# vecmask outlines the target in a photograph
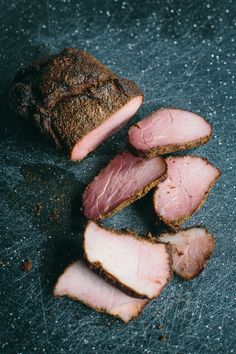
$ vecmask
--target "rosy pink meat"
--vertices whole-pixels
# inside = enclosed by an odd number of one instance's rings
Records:
[[[212,256],[214,249],[214,238],[205,228],[201,227],[194,227],[171,234],[164,234],[159,237],[159,241],[169,244],[171,250],[173,262],[173,269],[177,274],[185,279],[191,279],[198,275],[204,268],[208,259]]]
[[[160,109],[142,120],[129,130],[129,142],[134,148],[143,152],[148,152],[153,149],[159,154],[171,152],[188,148],[191,143],[190,147],[196,146],[206,142],[210,139],[212,131],[211,125],[206,120],[200,116],[191,112],[178,109]]]
[[[199,208],[217,179],[220,175],[220,171],[212,165],[205,159],[193,156],[180,156],[176,157],[170,157],[166,159],[166,162],[168,167],[167,171],[168,177],[164,182],[160,183],[155,192],[154,197],[154,207],[156,212],[164,222],[173,227],[178,227],[183,223]]]
[[[87,156],[90,152],[94,150],[103,142],[123,127],[134,115],[141,105],[143,100],[142,96],[137,96],[132,99],[118,111],[115,113],[97,128],[92,131],[86,135],[83,139],[76,143],[71,153],[71,159],[75,161],[80,160]]]
[[[106,229],[91,221],[87,225],[84,235],[84,248],[85,256],[92,267],[97,268],[106,276],[112,280],[123,289],[141,297],[145,297],[151,299],[157,297],[168,282],[172,274],[171,269],[171,259],[165,244],[156,243],[129,232],[118,232]]]
[[[84,215],[89,219],[97,220],[101,219],[109,214],[119,210],[145,194],[152,188],[157,185],[161,177],[164,177],[166,170],[166,165],[163,159],[159,157],[151,159],[144,159],[126,152],[118,155],[108,164],[90,184],[85,191],[83,198]]]
[[[118,317],[126,323],[136,317],[142,310],[148,301],[146,300],[133,298],[127,295],[118,289],[109,284],[102,278],[89,269],[89,267],[82,261],[77,261],[67,267],[63,274],[59,278],[54,289],[54,295],[58,297],[61,296],[67,296],[75,300],[77,300],[98,311],[103,312]]]

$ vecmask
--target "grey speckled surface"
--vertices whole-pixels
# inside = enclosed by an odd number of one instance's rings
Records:
[[[1,165],[0,273],[0,353],[156,353],[234,353],[236,349],[235,330],[235,154],[235,138],[236,130],[235,101],[236,45],[235,40],[236,10],[235,1],[132,1],[52,1],[0,0],[0,38],[1,140],[0,147]],[[207,157],[222,170],[222,177],[214,188],[204,206],[187,225],[204,224],[216,235],[216,251],[203,274],[191,282],[184,282],[177,278],[171,282],[160,297],[148,305],[141,316],[127,326],[115,319],[96,313],[82,305],[66,299],[55,300],[52,296],[52,284],[64,266],[80,253],[81,235],[84,221],[79,212],[81,194],[86,185],[106,162],[117,152],[125,147],[126,128],[78,165],[67,160],[62,153],[56,151],[25,122],[12,115],[7,108],[7,92],[14,74],[19,67],[43,55],[61,50],[64,46],[75,46],[89,51],[120,74],[136,80],[145,94],[145,102],[135,119],[140,119],[157,107],[171,105],[196,111],[207,117],[214,125],[214,138],[206,145],[193,152]],[[160,229],[153,216],[150,195],[108,220],[105,224],[120,228],[128,227],[144,234],[151,231],[157,234]],[[33,260],[33,269],[25,274],[19,267],[25,258]],[[161,335],[167,338],[163,341],[158,340]]]

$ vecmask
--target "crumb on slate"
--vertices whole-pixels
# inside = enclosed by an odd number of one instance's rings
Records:
[[[33,210],[38,217],[41,213],[43,207],[42,203],[37,203],[37,205],[36,203],[33,209]]]
[[[158,339],[160,339],[158,340],[162,342],[166,340],[167,337],[162,335],[161,336],[160,335]]]
[[[60,217],[60,210],[56,208],[54,209],[53,209],[49,215],[49,218],[51,221],[58,222]]]
[[[27,259],[25,260],[24,260],[21,266],[22,271],[27,272],[31,270],[32,268],[32,261],[28,259]]]
[[[0,259],[0,267],[3,267],[4,266],[4,262]]]
[[[156,325],[158,330],[163,330],[163,326],[159,323],[156,324],[158,325]]]

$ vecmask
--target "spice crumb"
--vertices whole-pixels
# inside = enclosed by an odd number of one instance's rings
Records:
[[[33,210],[38,217],[41,213],[42,209],[43,208],[42,203],[37,203],[37,205],[36,203],[33,209]]]
[[[22,271],[27,272],[31,270],[32,268],[32,261],[28,259],[27,259],[25,260],[24,260],[21,266]]]
[[[162,335],[160,336],[159,337],[159,341],[161,341],[162,342],[166,340],[166,337]]]

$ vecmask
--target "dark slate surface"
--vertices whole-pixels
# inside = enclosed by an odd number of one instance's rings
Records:
[[[1,49],[0,54],[1,123],[0,164],[1,168],[0,269],[0,353],[175,353],[235,353],[235,347],[235,166],[235,71],[236,66],[235,23],[236,8],[235,1],[114,1],[50,1],[2,0],[0,6]],[[135,120],[140,119],[159,106],[176,106],[198,112],[209,119],[214,125],[214,138],[206,145],[193,152],[206,157],[222,170],[222,176],[203,207],[187,225],[204,224],[216,235],[216,251],[203,274],[191,282],[184,282],[177,278],[171,282],[160,297],[148,305],[140,317],[127,326],[113,318],[95,312],[78,303],[65,299],[55,300],[52,296],[52,285],[64,266],[81,253],[80,246],[84,220],[80,214],[81,194],[87,184],[107,161],[125,146],[127,127],[78,165],[67,160],[61,152],[56,151],[27,123],[10,113],[7,107],[7,93],[16,70],[23,65],[45,54],[57,52],[66,46],[75,46],[89,51],[120,74],[136,80],[145,94],[145,102]],[[127,227],[143,234],[151,231],[157,234],[160,230],[153,215],[151,204],[151,194],[105,222],[117,228]],[[32,259],[33,267],[29,273],[22,273],[21,266],[23,259]]]

